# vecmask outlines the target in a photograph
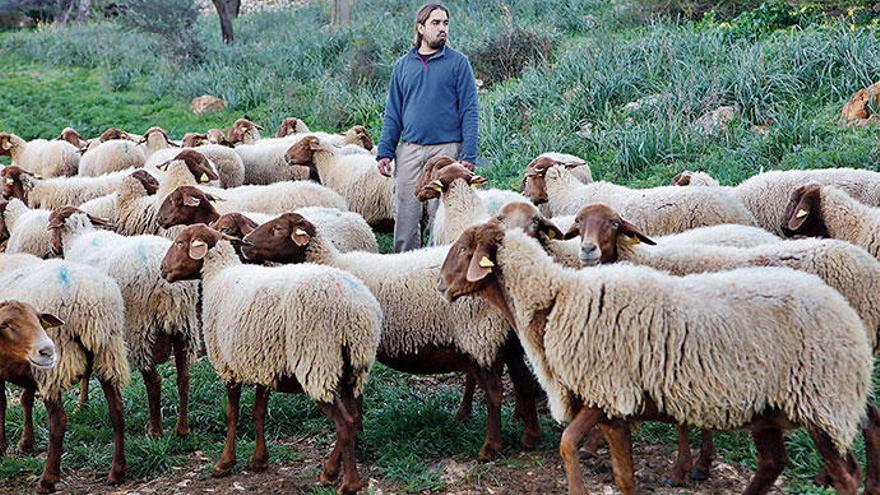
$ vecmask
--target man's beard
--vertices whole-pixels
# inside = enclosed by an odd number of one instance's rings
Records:
[[[438,38],[431,42],[427,42],[427,44],[431,49],[436,50],[441,48],[445,45],[446,39],[447,38],[442,38],[438,37]]]

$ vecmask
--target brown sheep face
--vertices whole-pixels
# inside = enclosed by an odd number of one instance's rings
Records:
[[[178,160],[183,161],[196,181],[200,184],[204,184],[213,181],[219,180],[219,176],[215,173],[211,164],[204,155],[194,150],[187,149],[182,151],[172,159],[157,165],[156,168],[163,172],[167,170],[171,162]]]
[[[98,140],[101,142],[105,142],[111,140],[131,140],[130,136],[124,131],[118,128],[111,127],[107,129],[99,136]]]
[[[434,180],[434,174],[441,169],[457,162],[454,159],[446,155],[438,155],[427,160],[423,167],[423,169],[417,180],[415,189],[416,193],[416,197],[423,201],[420,196],[426,194],[422,192],[426,187],[430,185],[432,180]],[[437,194],[429,193],[427,199],[439,197],[439,191]]]
[[[4,366],[15,365],[31,365],[38,368],[47,369],[54,367],[57,358],[55,345],[44,330],[64,325],[63,321],[49,313],[38,313],[33,307],[28,304],[17,301],[0,302],[0,371]]]
[[[55,209],[50,214],[48,224],[48,229],[52,235],[50,246],[52,253],[59,256],[63,255],[62,234],[66,223],[69,218],[74,215],[80,215],[85,216],[92,225],[98,228],[112,230],[115,226],[108,220],[87,214],[75,207],[69,206],[64,206]]]
[[[313,169],[315,168],[313,159],[315,151],[320,151],[324,149],[318,137],[313,135],[308,135],[290,147],[285,154],[285,160],[288,165],[293,165],[306,166]]]
[[[241,118],[236,120],[229,132],[227,137],[228,141],[234,144],[245,142],[252,142],[260,139],[260,135],[259,131],[263,131],[265,129],[246,118]]]
[[[373,146],[373,141],[371,136],[369,132],[365,127],[360,125],[352,126],[351,132],[352,130],[359,139],[360,139],[362,147],[367,150],[372,150]]]
[[[525,195],[536,205],[545,204],[548,200],[546,190],[545,179],[546,171],[552,166],[561,164],[547,157],[539,157],[527,165],[522,190],[523,194]]]
[[[9,166],[0,171],[0,196],[6,199],[17,198],[27,204],[28,198],[28,191],[30,189],[25,187],[25,183],[36,179],[35,174],[24,170],[16,166]]]
[[[315,226],[299,214],[293,213],[285,213],[274,219],[261,225],[244,237],[241,256],[248,261],[257,262],[299,263],[304,261],[307,248],[311,240],[316,234]]]
[[[581,236],[581,245],[579,255],[580,261],[586,265],[590,266],[602,263],[613,263],[619,259],[618,246],[618,239],[622,236],[631,244],[642,242],[651,245],[657,244],[640,231],[631,223],[624,219],[613,209],[603,204],[594,204],[582,208],[575,217],[575,222],[565,235],[566,240]]]
[[[786,208],[781,229],[788,238],[796,235],[814,237],[830,237],[821,212],[821,186],[816,183],[810,183],[795,188],[790,195],[789,203]]]
[[[684,171],[676,175],[671,181],[671,185],[676,186],[689,186],[692,178],[692,173],[688,171]]]
[[[276,133],[276,138],[281,138],[301,132],[308,132],[308,128],[303,121],[297,118],[287,117],[281,123]]]
[[[225,135],[223,131],[219,129],[210,129],[206,134],[207,139],[210,144],[216,144],[229,147],[233,147],[233,144],[227,140]]]
[[[467,184],[474,187],[478,187],[486,183],[486,179],[481,176],[475,174],[467,168],[457,162],[434,171],[431,182],[417,191],[416,197],[421,201],[436,198],[442,193],[448,191],[452,184],[457,180],[461,179]]]
[[[182,147],[187,148],[191,148],[201,146],[209,143],[207,134],[189,133],[184,135],[181,143]]]
[[[242,239],[256,228],[258,224],[249,218],[239,213],[228,213],[221,216],[214,222],[210,226],[221,233],[235,238]]]
[[[161,276],[170,283],[182,280],[193,280],[200,279],[205,256],[221,240],[231,240],[204,224],[196,224],[187,227],[178,235],[166,253],[161,264]]]
[[[138,169],[128,176],[140,182],[147,194],[148,195],[154,195],[159,189],[159,181],[149,173],[142,169]]]
[[[4,133],[0,133],[0,156],[10,156],[14,145],[12,137],[9,133],[2,132]]]
[[[191,225],[200,223],[209,224],[217,220],[219,215],[211,202],[220,199],[204,192],[193,186],[180,186],[167,196],[160,206],[157,219],[159,226],[166,229],[176,225]]]
[[[500,293],[497,277],[496,255],[498,247],[504,237],[504,226],[495,219],[486,223],[473,226],[465,230],[459,238],[451,247],[441,267],[439,291],[444,294],[448,301],[453,302],[463,296],[471,295],[489,300],[492,304],[501,304],[496,293]]]
[[[78,149],[83,150],[88,146],[88,141],[84,138],[74,129],[68,127],[63,130],[57,139],[62,141],[66,141]]]
[[[503,206],[496,217],[504,226],[508,230],[517,228],[521,230],[531,237],[537,239],[542,245],[551,240],[561,240],[564,236],[557,226],[551,221],[543,217],[536,207],[530,203],[520,202],[512,202]]]

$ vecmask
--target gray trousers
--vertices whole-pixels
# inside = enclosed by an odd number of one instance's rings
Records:
[[[395,218],[393,247],[395,252],[402,252],[420,248],[422,239],[421,222],[426,213],[431,223],[437,204],[437,200],[429,200],[427,205],[421,203],[415,196],[416,183],[424,165],[430,158],[443,154],[457,159],[462,143],[457,142],[429,145],[421,145],[402,142],[397,146],[394,173],[393,210]]]

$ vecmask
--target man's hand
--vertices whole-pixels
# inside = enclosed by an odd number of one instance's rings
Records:
[[[380,174],[387,177],[392,177],[391,168],[391,158],[381,158],[377,163],[377,168]]]
[[[468,161],[464,160],[460,160],[460,163],[465,167],[471,171],[475,171],[475,165],[472,163]]]

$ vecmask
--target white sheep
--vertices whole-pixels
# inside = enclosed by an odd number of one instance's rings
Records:
[[[187,227],[175,240],[162,262],[162,274],[169,281],[202,279],[204,307],[202,312],[207,353],[210,361],[227,388],[227,443],[215,470],[221,474],[230,471],[235,462],[235,439],[241,383],[257,384],[258,405],[254,408],[258,434],[257,448],[249,464],[258,471],[266,468],[268,456],[262,432],[269,389],[291,392],[302,391],[315,401],[336,426],[338,443],[322,471],[322,481],[336,481],[341,458],[344,472],[340,493],[355,493],[364,486],[357,471],[355,454],[357,430],[361,428],[362,394],[375,360],[382,327],[382,311],[376,299],[361,281],[341,270],[309,264],[296,266],[264,267],[242,264],[230,243],[218,232],[201,224]]]
[[[112,277],[119,285],[125,305],[125,327],[130,363],[141,371],[147,391],[149,410],[149,434],[154,437],[162,436],[160,395],[161,379],[155,366],[167,360],[173,350],[177,374],[177,382],[180,405],[178,421],[175,431],[178,436],[189,435],[188,414],[189,377],[188,363],[196,358],[201,346],[196,305],[198,298],[198,286],[194,281],[183,284],[169,284],[160,276],[160,262],[172,242],[161,237],[146,235],[128,237],[95,228],[108,226],[104,221],[86,214],[70,206],[53,210],[47,227],[53,232],[53,252],[63,254],[66,260],[97,268]]]
[[[51,209],[66,205],[77,206],[88,201],[111,193],[117,189],[125,177],[132,173],[134,169],[123,170],[96,177],[75,176],[71,177],[39,178],[32,173],[15,166],[10,166],[0,171],[0,180],[4,181],[0,187],[0,194],[7,198],[15,197],[25,202],[29,207]]]
[[[50,211],[39,209],[30,209],[18,199],[0,200],[0,241],[0,245],[5,244],[5,253],[24,253],[44,258],[49,252],[51,237],[46,228]]]
[[[66,141],[81,151],[87,148],[90,142],[82,136],[74,129],[70,127],[66,127],[60,134],[56,139],[59,140]]]
[[[228,146],[217,144],[207,144],[191,148],[185,147],[170,147],[155,151],[146,161],[144,167],[152,172],[161,164],[177,158],[185,151],[195,152],[203,156],[208,160],[218,176],[218,186],[224,188],[231,188],[238,187],[244,184],[245,173],[244,164],[238,153]]]
[[[27,170],[31,170],[45,177],[71,176],[76,175],[80,158],[80,149],[66,141],[60,140],[49,141],[42,139],[27,141],[14,134],[2,132],[0,136],[0,156],[11,156],[12,164]]]
[[[297,118],[287,117],[280,124],[275,136],[277,138],[283,138],[293,134],[300,134],[309,133],[310,130],[303,120]]]
[[[671,185],[676,186],[700,186],[715,187],[720,186],[720,183],[706,172],[685,170],[674,177],[671,181]]]
[[[12,261],[7,261],[10,255],[0,254],[0,300],[15,299],[26,302],[41,311],[53,314],[63,321],[64,325],[47,330],[58,351],[57,365],[47,371],[31,367],[25,388],[28,392],[21,397],[32,402],[34,389],[42,396],[49,416],[49,431],[48,452],[44,470],[37,484],[37,493],[52,493],[61,475],[62,444],[66,427],[66,416],[61,395],[90,370],[98,377],[107,400],[115,447],[108,480],[113,483],[124,482],[126,465],[124,446],[124,420],[121,391],[128,383],[129,373],[124,336],[124,306],[118,285],[108,276],[92,268],[61,260],[40,261],[16,255]],[[22,406],[31,408],[23,399]]]
[[[549,399],[554,419],[570,422],[559,445],[569,479],[569,493],[585,493],[578,453],[579,440],[597,423],[611,446],[616,484],[623,494],[636,494],[631,457],[630,422],[642,419],[659,419],[702,428],[722,429],[751,428],[759,453],[759,466],[748,493],[766,493],[784,468],[786,459],[782,428],[801,426],[809,429],[839,493],[855,494],[859,484],[857,464],[849,451],[863,415],[871,385],[873,361],[860,318],[841,295],[814,276],[781,268],[742,268],[725,272],[675,277],[647,267],[618,265],[574,271],[556,265],[536,241],[517,230],[505,231],[497,221],[469,228],[450,250],[442,269],[441,289],[451,301],[472,293],[490,301],[510,319]]]
[[[130,139],[113,139],[97,143],[83,154],[79,163],[78,175],[94,177],[118,171],[143,167],[146,160],[143,149]]]

